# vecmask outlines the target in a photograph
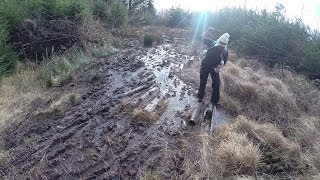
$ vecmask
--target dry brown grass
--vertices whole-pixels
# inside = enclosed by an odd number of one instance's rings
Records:
[[[313,169],[316,173],[316,174],[320,175],[320,170],[319,172],[320,166],[320,142],[318,141],[314,144],[313,144],[312,148],[306,153],[306,157],[309,161],[310,159],[310,164],[311,164]]]
[[[148,172],[146,173],[142,173],[144,174],[140,175],[140,179],[143,180],[161,180],[161,177],[157,174],[152,172]]]
[[[235,180],[255,180],[255,178],[251,176],[243,175],[239,176],[236,176],[231,179]]]
[[[294,127],[295,131],[294,136],[301,146],[306,148],[311,147],[315,144],[320,141],[320,131],[319,133],[320,125],[320,118],[318,117],[301,117],[299,123],[295,124]]]
[[[288,86],[291,90],[292,91],[298,105],[300,109],[310,116],[320,117],[320,92],[319,88],[316,87],[314,83],[309,80],[305,77],[300,75],[298,75],[291,71],[278,69],[279,70],[275,70],[273,74]]]
[[[301,112],[296,103],[296,101],[292,92],[288,87],[288,86],[278,79],[266,76],[266,74],[262,71],[255,71],[250,68],[241,69],[238,65],[229,62],[222,75],[222,78],[224,82],[224,87],[222,96],[230,98],[222,98],[225,100],[229,100],[232,98],[233,101],[229,102],[222,102],[228,109],[237,110],[239,115],[243,113],[255,119],[266,121],[275,122],[278,124],[289,122],[286,120],[292,120],[296,117],[301,115]],[[234,104],[240,105],[241,106],[235,109]],[[228,107],[230,103],[233,106]]]
[[[60,90],[56,91],[46,87],[50,84],[53,85],[55,80],[61,82],[66,77],[70,77],[74,75],[77,69],[81,68],[81,66],[90,61],[90,57],[85,56],[85,54],[78,52],[80,54],[74,54],[73,59],[69,57],[72,55],[67,53],[65,56],[55,56],[49,63],[39,66],[28,66],[28,67],[21,65],[13,75],[1,79],[0,90],[0,131],[4,128],[17,120],[22,118],[32,107],[30,107],[31,103],[37,99],[46,100],[52,99],[53,101],[51,106],[57,106],[67,101],[75,100],[75,98],[72,99],[72,95],[76,94],[81,91],[81,89],[67,90],[64,92]],[[59,83],[59,86],[64,85]],[[77,53],[76,51],[71,53]],[[49,108],[54,109],[54,107]]]
[[[5,151],[0,149],[0,168],[1,166],[6,164],[9,158],[9,156],[8,152]]]
[[[78,90],[72,90],[72,92],[68,92],[62,93],[47,107],[41,108],[36,110],[31,113],[34,116],[38,116],[38,115],[54,113],[58,113],[58,114],[65,111],[68,106],[73,104],[80,99],[80,94],[76,91]],[[47,99],[49,98],[47,97],[46,97]],[[43,98],[45,98],[44,96]],[[51,95],[52,97],[52,94]]]
[[[143,121],[149,123],[153,123],[157,121],[160,117],[157,113],[153,112],[149,112],[139,108],[136,109],[135,108],[132,114],[134,119],[139,121]]]
[[[30,103],[37,99],[48,100],[53,99],[53,104],[61,103],[62,99],[68,99],[72,102],[72,96],[68,97],[71,94],[76,94],[82,90],[66,90],[66,92],[62,92],[61,90],[55,91],[49,88],[52,86],[62,86],[67,82],[71,81],[73,77],[77,72],[80,69],[85,65],[93,61],[92,55],[97,51],[105,51],[102,53],[110,53],[115,49],[103,43],[110,43],[110,34],[104,30],[97,22],[89,22],[83,22],[93,26],[92,27],[82,29],[82,37],[84,41],[105,45],[103,49],[92,45],[87,45],[84,51],[80,51],[74,47],[68,50],[62,55],[55,55],[49,60],[40,66],[38,65],[33,66],[21,65],[17,68],[18,70],[13,75],[1,79],[0,86],[0,130],[21,117],[30,109]]]
[[[258,164],[257,172],[264,172],[272,175],[265,178],[281,178],[276,172],[289,172],[290,176],[295,177],[317,177],[313,175],[319,174],[320,154],[319,138],[320,120],[320,91],[314,84],[302,76],[286,70],[268,68],[256,60],[251,60],[240,58],[233,53],[230,53],[230,60],[221,75],[222,82],[221,87],[221,103],[232,115],[244,115],[252,120],[240,116],[231,124],[219,127],[213,137],[202,136],[192,141],[199,141],[204,144],[215,141],[211,146],[215,151],[222,150],[219,156],[223,157],[227,154],[232,154],[234,145],[237,144],[238,151],[242,148],[240,139],[244,139],[243,135],[245,135],[247,141],[253,143],[254,147],[258,148],[261,158]],[[202,163],[208,164],[210,157],[215,157],[215,163],[220,160],[209,150],[204,150],[204,147],[193,151],[202,155],[206,154],[205,158],[199,157],[192,161],[187,158],[186,163],[186,168],[189,175],[194,173],[193,178],[209,177],[219,179],[224,173],[224,168],[212,170],[208,170],[211,175],[207,176],[208,173],[198,170]],[[197,87],[199,82],[199,62],[194,63],[190,68],[184,70],[183,81],[188,82]],[[220,158],[226,160],[217,165],[219,167],[223,167],[222,163],[232,163],[237,162],[237,159],[227,158]],[[239,140],[233,140],[232,136],[238,136]],[[201,154],[200,150],[207,152]],[[202,147],[199,143],[196,147]],[[207,87],[211,86],[209,81]],[[231,157],[236,158],[237,154]],[[257,177],[250,174],[250,176]]]
[[[156,109],[156,113],[160,116],[161,116],[163,112],[167,109],[169,102],[168,100],[161,100],[159,104],[157,105]]]
[[[188,137],[183,141],[185,144],[185,164],[184,162],[185,173],[180,177],[183,179],[226,179],[224,178],[233,179],[255,179],[259,178],[264,179],[262,175],[265,174],[274,175],[276,178],[280,174],[282,178],[290,178],[298,175],[301,177],[311,172],[307,164],[314,166],[319,159],[314,156],[306,158],[302,152],[299,144],[283,136],[280,130],[270,123],[264,124],[260,124],[254,121],[248,119],[242,116],[240,116],[231,123],[225,124],[217,128],[213,135],[209,135],[205,132],[199,132]]]
[[[160,27],[148,26],[146,27],[144,27],[143,30],[144,32],[139,33],[140,39],[142,40],[145,47],[152,47],[154,43],[157,45],[161,44],[163,40],[162,37],[162,33],[161,29],[158,28]]]
[[[190,139],[185,140],[186,145],[185,146],[186,150],[184,168],[185,168],[185,172],[181,179],[221,179],[234,176],[232,175],[253,175],[257,170],[259,161],[261,158],[261,153],[258,147],[248,140],[244,134],[232,132],[232,128],[230,125],[221,126],[215,133],[213,137],[204,132],[198,134],[194,137],[189,137]]]
[[[225,82],[224,92],[222,96],[226,106],[236,110],[238,114],[245,114],[262,122],[268,121],[275,125],[268,124],[258,128],[242,121],[242,128],[251,128],[273,148],[276,149],[276,156],[281,156],[280,160],[288,162],[286,166],[294,170],[300,170],[306,174],[319,174],[320,151],[318,143],[320,135],[319,131],[320,127],[320,109],[320,91],[313,83],[304,77],[287,70],[275,69],[269,69],[256,62],[252,63],[244,63],[243,59],[234,64],[230,63],[223,74],[223,78]],[[306,171],[306,164],[311,167],[310,172]],[[240,105],[241,108],[233,108],[232,104]],[[250,94],[255,97],[250,100],[246,94]],[[281,131],[277,130],[274,125],[279,126]],[[281,132],[282,130],[287,138],[284,138]],[[280,163],[281,168],[285,168],[283,163]]]
[[[261,158],[261,153],[258,148],[258,147],[248,140],[244,134],[230,133],[228,140],[222,141],[214,151],[215,161],[219,162],[220,167],[223,171],[220,173],[224,176],[242,174],[254,174],[258,168],[258,164]]]
[[[248,134],[249,139],[250,138],[257,143],[262,145],[264,146],[268,146],[267,148],[272,151],[276,151],[283,160],[283,161],[287,161],[284,163],[289,163],[297,160],[302,162],[301,157],[302,157],[301,150],[299,144],[283,136],[280,130],[273,125],[269,123],[267,124],[258,124],[245,118],[241,116],[236,119],[234,126],[236,131]],[[303,163],[299,165],[301,166],[305,165]],[[292,167],[293,170],[296,167]]]
[[[180,77],[179,78],[184,82],[195,86],[199,86],[198,85],[200,78],[199,74],[200,68],[200,64],[199,62],[195,62],[192,66],[191,68],[184,68],[182,73]]]
[[[81,34],[82,41],[86,41],[90,43],[93,43],[102,45],[105,43],[111,43],[113,38],[109,32],[107,32],[101,23],[97,21],[95,21],[91,19],[85,19],[83,22],[83,26],[79,27],[79,31]]]
[[[258,120],[265,121],[274,122],[278,124],[284,124],[291,123],[304,114],[307,114],[311,116],[320,116],[320,111],[318,107],[320,106],[320,91],[309,81],[305,78],[289,71],[276,69],[269,69],[255,60],[242,59],[233,53],[230,53],[230,60],[221,75],[222,82],[221,91],[221,102],[224,107],[234,114],[238,115],[242,114]],[[185,68],[183,72],[182,80],[198,87],[199,79],[199,70],[200,60],[195,62],[190,68]],[[208,82],[208,87],[210,86],[210,82]]]
[[[291,126],[294,131],[292,134],[292,138],[294,138],[296,142],[300,144],[302,148],[305,160],[306,160],[311,167],[313,172],[313,174],[320,174],[320,143],[320,118],[318,117],[301,117],[299,122]]]
[[[39,72],[35,70],[22,70],[9,77],[4,78],[1,80],[0,93],[0,127],[1,129],[8,125],[19,118],[19,115],[27,110],[30,103],[34,100],[38,98],[45,98],[49,97],[47,92],[41,87],[40,83],[36,79]]]
[[[255,122],[251,121],[246,118],[242,116],[239,116],[236,120],[234,125],[236,130],[239,132],[246,133],[255,133],[267,143],[271,145],[276,148],[278,148],[282,151],[289,151],[298,152],[300,151],[299,146],[299,145],[290,141],[282,135],[281,131],[271,123],[263,124],[258,124]],[[288,153],[290,152],[285,152]]]
[[[31,103],[38,99],[46,101],[50,99],[53,100],[49,106],[44,109],[37,109],[31,113],[35,115],[40,113],[52,111],[56,109],[63,110],[68,104],[76,101],[79,97],[78,93],[82,89],[74,90],[67,92],[57,92],[45,89],[41,83],[38,78],[39,74],[39,70],[32,70],[24,69],[19,71],[13,75],[2,79],[0,89],[0,130],[2,130],[8,126],[12,123],[23,118],[28,111],[32,108]]]
[[[169,102],[167,101],[169,100],[161,100],[157,105],[154,111],[152,112],[147,111],[142,108],[134,108],[129,102],[125,103],[125,101],[122,106],[126,107],[130,107],[131,108],[126,108],[129,112],[130,110],[133,117],[133,119],[140,121],[143,121],[149,123],[153,123],[157,121],[165,110],[166,110]]]
[[[222,82],[221,83],[221,104],[231,113],[237,115],[243,114],[257,120],[264,122],[266,121],[284,125],[296,121],[296,117],[302,116],[303,112],[300,106],[299,100],[297,97],[296,91],[283,81],[274,76],[269,75],[277,73],[269,73],[263,68],[264,66],[257,62],[253,63],[239,58],[233,53],[230,54],[230,60],[221,75]],[[197,88],[199,83],[199,70],[200,60],[194,62],[190,68],[184,68],[181,78],[184,82],[192,84]],[[208,80],[207,87],[207,93],[210,97],[211,83]],[[305,103],[311,100],[310,97],[305,99]],[[314,113],[318,110],[316,108],[312,108]]]

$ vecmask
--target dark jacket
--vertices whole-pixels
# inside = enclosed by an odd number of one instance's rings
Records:
[[[223,59],[224,63],[225,65],[228,59],[228,50],[226,47],[222,52],[220,51],[218,46],[215,46],[216,42],[212,40],[205,38],[203,38],[203,43],[209,48],[207,51],[205,58],[202,60],[201,67],[214,68],[220,65],[220,64]]]

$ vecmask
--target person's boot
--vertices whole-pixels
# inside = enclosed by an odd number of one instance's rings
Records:
[[[214,109],[214,107],[219,108],[222,106],[217,102],[218,103],[212,103],[213,107]]]
[[[206,108],[204,114],[204,120],[206,121],[207,119],[207,121],[211,120],[213,111],[211,102]]]

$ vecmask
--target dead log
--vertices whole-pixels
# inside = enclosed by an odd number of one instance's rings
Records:
[[[196,125],[200,112],[201,109],[203,104],[202,102],[199,102],[195,108],[193,112],[190,120],[189,121],[189,125]]]
[[[151,112],[155,111],[156,108],[159,103],[160,103],[161,99],[162,98],[156,98],[152,100],[150,104],[149,104],[143,109],[149,112]]]
[[[159,89],[156,87],[154,87],[150,89],[145,93],[141,96],[140,95],[139,100],[142,100],[147,98],[148,95],[149,97],[149,95]]]
[[[164,99],[165,99],[165,98],[169,91],[165,91],[167,90],[160,92],[160,91],[158,92],[162,94],[161,95],[157,94],[157,97],[152,100],[144,109],[145,110],[149,112],[154,112],[156,109],[159,103]]]
[[[217,126],[216,121],[216,117],[217,111],[216,110],[216,106],[213,106],[212,112],[212,116],[210,126],[210,132],[212,133],[216,127]]]
[[[151,74],[146,77],[147,78],[142,79],[140,83],[147,83],[154,80],[155,79],[155,75],[153,74]]]
[[[138,95],[134,97],[132,101],[132,103],[136,105],[136,104],[140,104],[141,101],[144,100],[153,93],[157,91],[158,89],[157,87],[153,87],[151,86],[149,90],[140,94],[136,94]]]
[[[138,93],[150,87],[151,85],[152,87],[152,83],[148,83],[150,84],[146,84],[131,90],[127,92],[116,96],[116,98],[124,97],[129,96],[133,94]]]

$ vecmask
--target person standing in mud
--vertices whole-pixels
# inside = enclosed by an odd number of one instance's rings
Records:
[[[219,37],[219,39],[215,41],[210,39],[208,36],[213,35],[214,29],[215,28],[208,28],[208,30],[202,35],[203,41],[204,44],[208,46],[209,49],[205,51],[205,56],[202,61],[201,63],[200,74],[200,85],[198,93],[198,102],[202,102],[203,99],[205,95],[205,90],[207,82],[208,77],[209,73],[212,79],[212,91],[211,100],[210,100],[213,105],[217,106],[220,98],[220,78],[219,74],[222,70],[228,59],[228,51],[227,46],[229,39],[230,35],[228,33],[224,33],[223,35]]]

